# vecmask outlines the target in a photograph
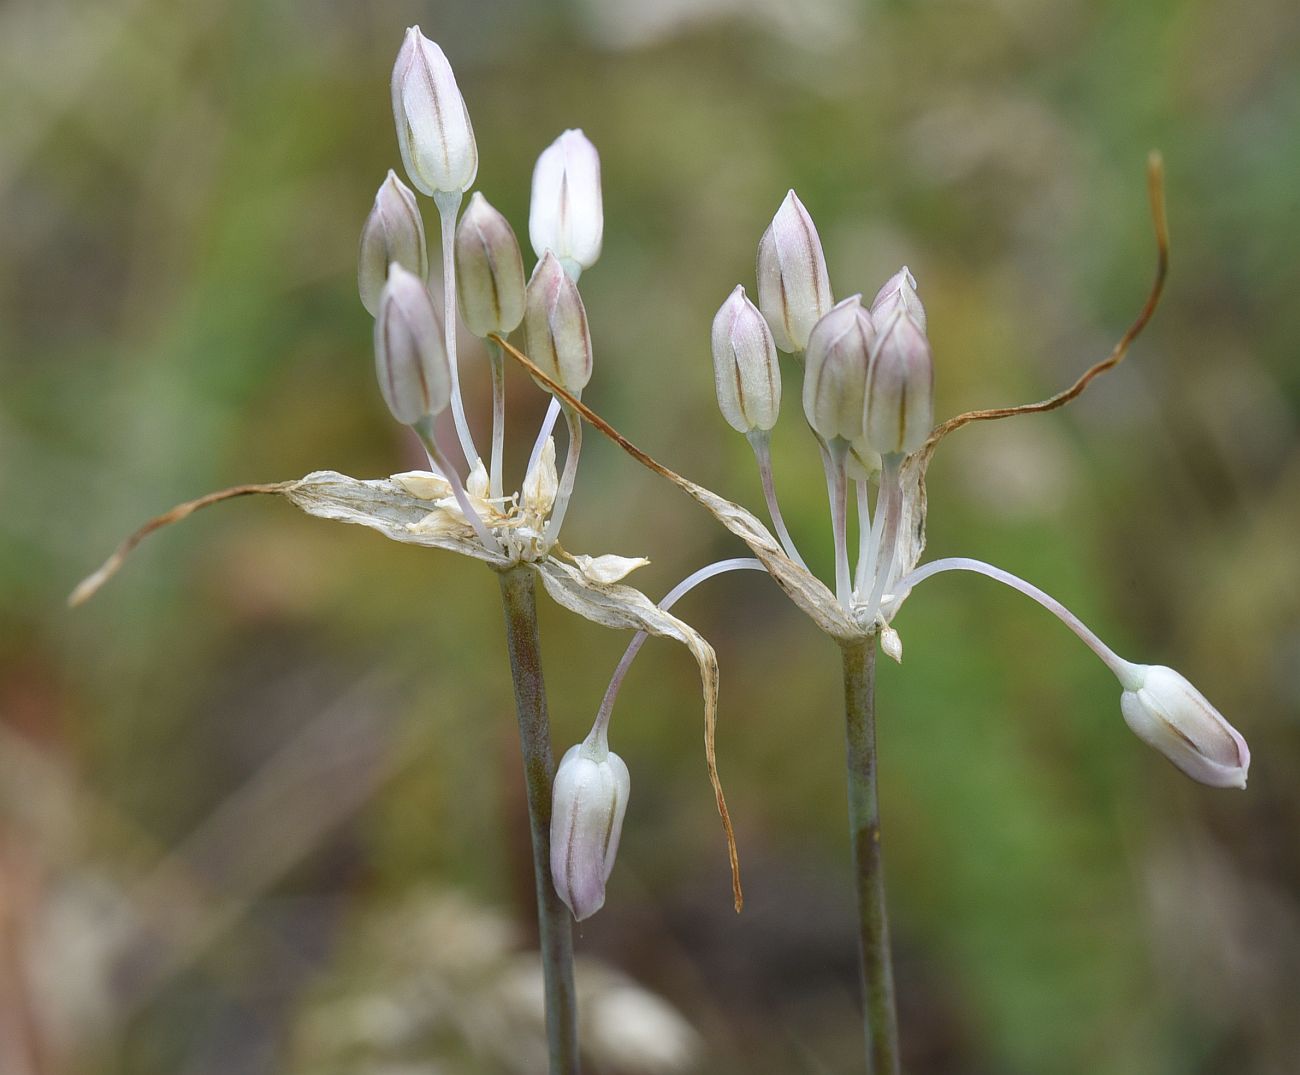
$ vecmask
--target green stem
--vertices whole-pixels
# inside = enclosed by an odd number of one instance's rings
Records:
[[[505,619],[507,642],[515,692],[532,841],[541,955],[543,965],[550,1075],[576,1075],[579,1069],[570,913],[556,893],[550,875],[550,834],[553,764],[536,613],[534,578],[529,568],[519,565],[499,573]]]
[[[863,992],[868,1071],[875,1075],[899,1075],[897,1023],[883,871],[877,784],[875,717],[875,683],[876,637],[873,633],[867,640],[848,642],[842,646],[846,713],[848,807],[858,910],[859,948]]]

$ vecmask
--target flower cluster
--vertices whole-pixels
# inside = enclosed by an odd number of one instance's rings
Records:
[[[573,609],[574,574],[587,589],[578,611],[604,622],[640,628],[630,652],[634,654],[648,631],[668,633],[667,601],[647,611],[644,596],[615,585],[644,558],[570,556],[556,545],[574,486],[583,427],[575,406],[593,373],[592,341],[578,280],[601,255],[604,224],[598,151],[581,130],[566,130],[540,154],[533,172],[528,233],[537,263],[526,283],[520,246],[507,220],[477,192],[457,222],[461,200],[477,178],[477,149],[467,109],[445,54],[415,27],[408,30],[392,75],[392,101],[402,160],[413,185],[434,199],[442,225],[444,313],[441,325],[427,285],[429,262],[416,195],[390,171],[380,188],[361,237],[358,279],[363,304],[375,317],[375,361],[381,392],[395,419],[413,428],[427,449],[432,469],[393,476],[403,492],[432,504],[428,514],[408,526],[409,533],[460,540],[489,559],[536,564],[547,588]],[[579,920],[599,910],[616,852],[631,783],[627,765],[607,747],[610,694],[587,740],[565,752],[552,787],[551,869],[556,890]],[[523,324],[529,352],[545,383],[556,391],[538,436],[518,495],[503,496],[504,339]],[[461,401],[456,348],[456,309],[468,329],[487,343],[493,388],[492,449],[487,467],[479,457]],[[435,419],[450,408],[468,474],[464,481],[443,449]],[[677,635],[695,651],[706,680],[707,721],[712,725],[711,648],[683,624]],[[552,428],[561,411],[567,420],[568,446],[564,467],[557,479]],[[592,614],[593,591],[603,591],[600,614]],[[564,583],[555,571],[562,567],[570,573]]]
[[[765,498],[784,556],[775,554],[734,525],[785,588],[828,632],[844,640],[856,631],[879,634],[886,653],[901,661],[901,641],[890,622],[914,586],[930,575],[957,569],[982,573],[1021,591],[1053,612],[1089,645],[1120,680],[1122,716],[1131,729],[1193,779],[1212,786],[1245,786],[1250,757],[1246,742],[1185,678],[1168,668],[1133,664],[1120,658],[1058,601],[1008,572],[969,558],[947,558],[917,567],[924,544],[924,472],[939,437],[961,419],[933,431],[933,363],[926,316],[912,273],[904,266],[882,286],[868,307],[858,293],[835,303],[817,228],[793,190],[788,193],[759,243],[757,262],[758,307],[736,286],[713,321],[712,346],[718,403],[726,422],[749,438],[758,462]],[[802,364],[802,410],[822,457],[827,477],[835,556],[835,610],[828,591],[818,592],[781,516],[773,479],[770,440],[782,399],[778,348]],[[856,493],[859,546],[855,570],[849,569],[847,500],[850,481]],[[1117,362],[1123,350],[1079,381]],[[1010,411],[977,413],[974,417],[998,417]],[[1157,204],[1157,221],[1163,243],[1163,221]]]

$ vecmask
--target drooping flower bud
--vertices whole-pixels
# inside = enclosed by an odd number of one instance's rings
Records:
[[[600,744],[581,743],[570,748],[563,757],[554,778],[551,825],[551,872],[556,891],[579,922],[601,909],[605,899],[605,887],[613,867],[630,790],[630,776],[623,759]]]
[[[872,354],[867,379],[864,418],[865,438],[871,448],[883,455],[914,452],[926,441],[933,424],[933,369],[930,345],[924,331],[900,304],[895,306],[887,322],[877,322],[880,335]]]
[[[526,289],[525,318],[529,355],[538,366],[569,392],[579,394],[588,381],[592,371],[592,352],[585,309],[576,284],[565,272],[555,254],[548,251],[536,267]]]
[[[525,280],[521,253],[516,237],[508,222],[480,193],[475,192],[457,226],[454,243],[461,315],[471,333],[483,339],[492,333],[507,335],[521,323],[524,314]]]
[[[540,154],[535,166],[532,179],[529,224],[530,241],[539,260],[550,249],[572,277],[576,277],[582,269],[590,268],[600,256],[603,238],[603,215],[599,156],[595,147],[579,128],[565,131]]]
[[[412,425],[429,416],[436,415],[449,405],[451,391],[450,370],[436,311],[426,284],[417,276],[393,262],[381,295],[375,323],[375,347],[376,371],[382,394],[395,418],[403,424]]]
[[[830,311],[833,302],[826,264],[819,236],[811,217],[792,189],[787,195],[760,241],[757,261],[758,303],[772,330],[777,348],[788,353],[805,352],[813,326]]]
[[[712,325],[712,346],[717,396],[722,415],[734,429],[747,434],[755,430],[771,430],[776,423],[780,407],[781,379],[774,342],[766,321],[759,310],[747,297],[743,287],[738,285],[717,312]]]
[[[407,173],[415,187],[427,195],[438,193],[462,193],[474,183],[478,165],[477,148],[469,115],[451,67],[440,47],[421,33],[418,25],[408,29],[393,69],[391,85],[392,102],[400,152]]]
[[[428,256],[423,222],[414,194],[391,169],[378,191],[361,233],[358,264],[358,286],[363,306],[374,317],[378,312],[380,296],[387,279],[389,265],[395,262],[425,281],[428,276]]]
[[[869,360],[876,334],[871,316],[860,304],[861,295],[854,295],[842,301],[816,323],[807,341],[803,390],[803,405],[809,425],[824,439],[842,438],[850,442],[860,440],[863,434],[863,407]]]
[[[1251,754],[1244,739],[1200,693],[1181,674],[1166,666],[1132,666],[1133,675],[1121,697],[1121,708],[1126,723],[1138,737],[1161,753],[1189,777],[1207,786],[1245,788]]]
[[[872,302],[871,311],[876,324],[883,329],[898,311],[912,318],[923,333],[927,330],[926,312],[916,292],[916,281],[907,266],[903,267],[884,284]]]

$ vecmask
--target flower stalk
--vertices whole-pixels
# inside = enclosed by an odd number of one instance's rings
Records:
[[[875,722],[875,680],[876,642],[874,634],[866,639],[842,643],[846,722],[846,757],[849,824],[858,913],[859,948],[868,1071],[873,1075],[899,1075],[898,1038],[891,951],[884,882],[877,782],[877,760]]]
[[[550,843],[553,763],[536,612],[534,573],[524,566],[517,565],[499,573],[509,657],[514,686],[529,815],[541,957],[543,966],[550,1075],[568,1075],[579,1072],[571,919],[552,882],[550,870]]]

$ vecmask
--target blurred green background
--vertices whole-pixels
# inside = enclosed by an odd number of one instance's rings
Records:
[[[920,4],[719,0],[401,3],[8,0],[0,24],[0,1072],[482,1073],[538,1071],[526,831],[496,581],[471,562],[307,518],[272,500],[232,502],[149,540],[100,598],[72,614],[64,596],[139,521],[208,489],[331,468],[378,477],[419,463],[373,386],[369,320],[355,296],[355,241],[379,180],[398,162],[386,80],[404,28],[417,21],[451,58],[479,135],[479,186],[524,235],[534,156],[565,127],[582,126],[603,154],[605,255],[581,281],[597,350],[587,401],[665,463],[758,511],[762,503],[748,448],[716,412],[708,341],[711,315],[737,281],[752,289],[755,243],[788,187],[796,188],[821,228],[836,296],[874,289],[904,261],[920,281],[936,355],[938,415],[1044,397],[1105,353],[1137,310],[1154,269],[1142,165],[1153,145],[1166,156],[1174,262],[1166,302],[1127,363],[1065,412],[963,430],[942,446],[931,472],[929,554],[981,556],[1045,586],[1129,658],[1179,667],[1242,729],[1256,756],[1247,794],[1194,787],[1125,730],[1111,676],[1042,610],[983,579],[944,575],[920,588],[898,619],[907,659],[880,672],[882,806],[907,1070],[921,1073],[1282,1073],[1300,1070],[1300,555],[1300,302],[1300,10],[1291,0]],[[697,673],[680,646],[649,644],[622,694],[611,734],[635,786],[607,907],[577,931],[592,1071],[849,1072],[860,1068],[836,650],[763,577],[746,573],[709,583],[679,608],[718,648],[723,675],[719,754],[748,883],[745,914],[731,913],[724,849],[703,765]],[[655,598],[704,562],[744,551],[690,501],[592,435],[565,534],[569,549],[653,558],[633,580]],[[542,602],[542,628],[557,748],[583,736],[626,639]],[[775,447],[778,488],[797,540],[825,578],[831,559],[822,480],[790,366]],[[516,477],[545,400],[511,371],[509,466]],[[469,410],[485,429],[487,371],[471,347],[463,360]]]

